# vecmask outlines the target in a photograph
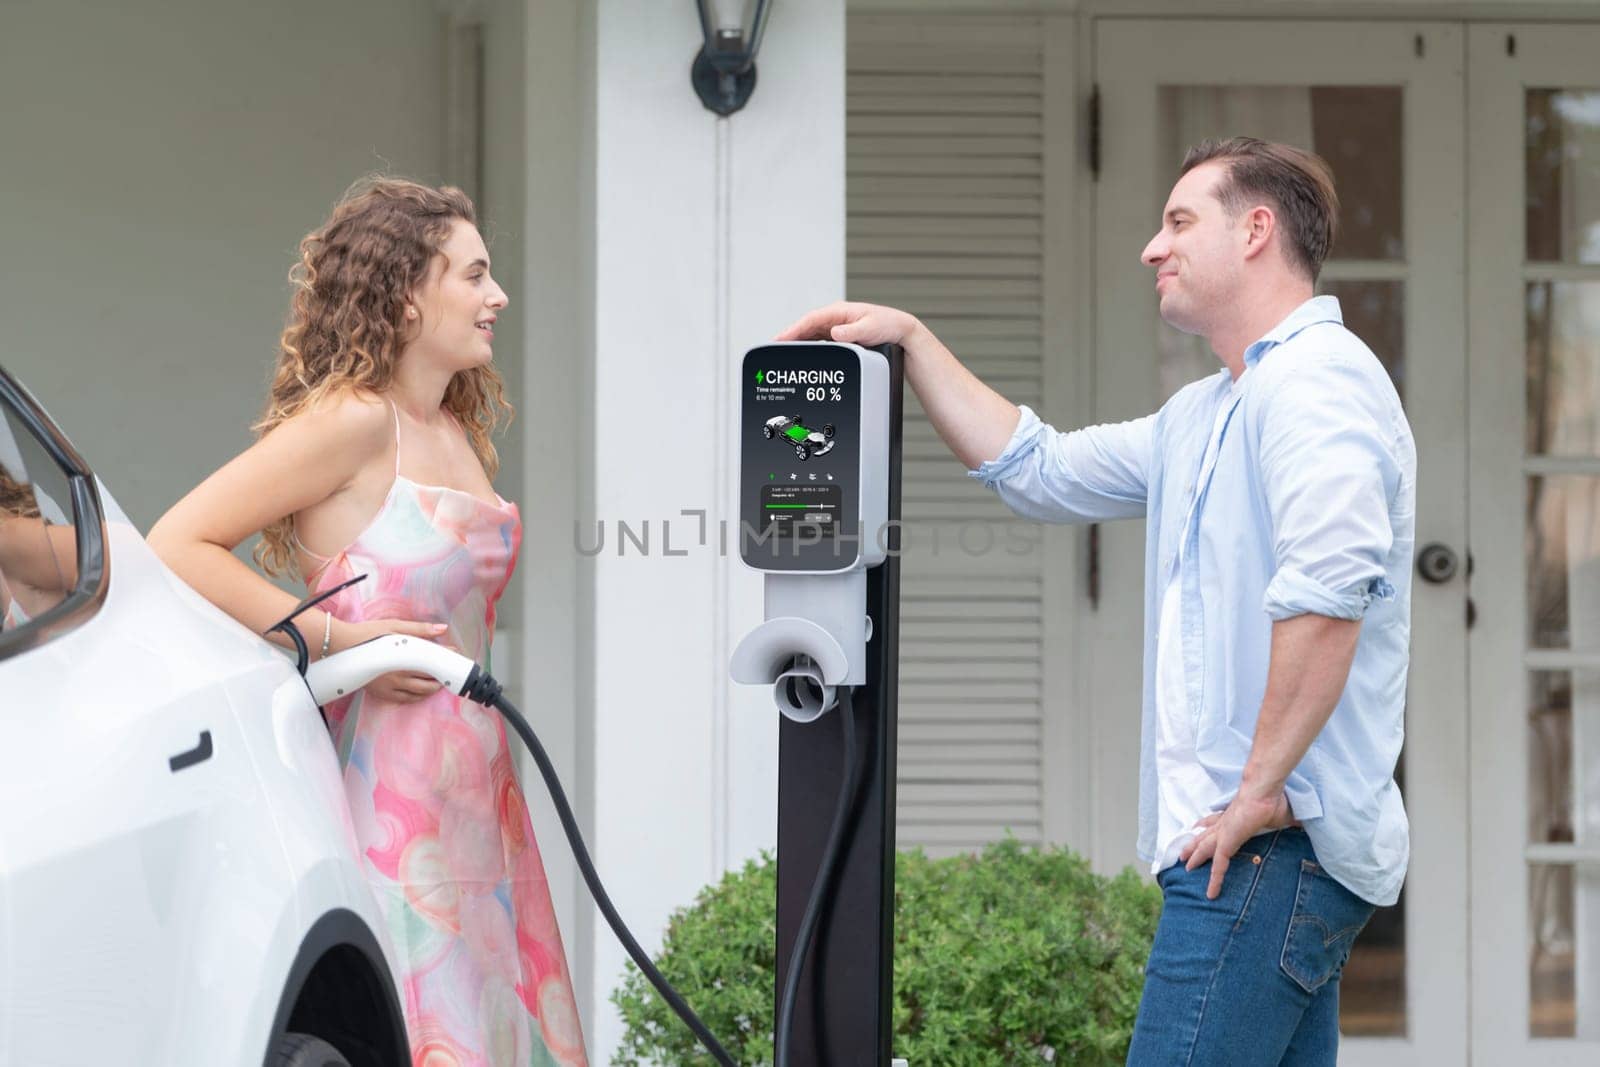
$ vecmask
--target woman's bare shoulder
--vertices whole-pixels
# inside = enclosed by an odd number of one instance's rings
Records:
[[[394,435],[394,417],[390,404],[380,395],[365,389],[350,388],[331,392],[280,424],[273,431],[288,430],[295,435],[330,445],[337,443],[364,453],[385,451]]]

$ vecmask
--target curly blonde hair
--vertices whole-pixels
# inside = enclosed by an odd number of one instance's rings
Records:
[[[0,516],[11,518],[40,518],[41,513],[30,483],[21,482],[14,478],[4,465],[0,465]]]
[[[295,289],[264,416],[253,427],[259,437],[335,392],[360,390],[382,393],[391,385],[400,353],[404,309],[410,293],[422,283],[457,219],[476,225],[475,205],[461,190],[448,186],[434,188],[407,180],[374,176],[359,180],[339,201],[326,223],[299,242],[300,259],[288,276]],[[491,433],[512,414],[499,373],[488,364],[455,373],[444,394],[443,405],[465,429],[473,449],[491,479],[500,466]],[[293,518],[288,515],[265,528],[253,556],[264,571],[275,576],[298,567],[291,545]]]

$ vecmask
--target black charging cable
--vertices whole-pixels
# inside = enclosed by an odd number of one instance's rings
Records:
[[[789,960],[789,968],[780,1000],[775,1038],[775,1067],[789,1067],[793,1021],[803,967],[811,950],[824,902],[832,889],[843,853],[849,814],[854,805],[861,775],[857,760],[857,739],[851,687],[841,685],[837,692],[842,723],[845,771],[838,795],[833,822]]]
[[[721,1067],[739,1067],[733,1058],[648,958],[617,912],[599,878],[582,837],[577,821],[549,756],[521,712],[504,696],[502,685],[475,664],[460,692],[463,697],[499,711],[526,745],[542,775],[582,875],[599,910],[635,964]],[[788,1067],[794,1014],[804,965],[811,951],[824,904],[834,885],[848,834],[848,821],[860,783],[852,688],[840,687],[837,691],[842,721],[845,773],[837,799],[834,818],[790,958],[790,965],[780,1000],[775,1041],[775,1067]]]
[[[498,710],[521,738],[533,757],[544,780],[580,870],[595,902],[618,939],[644,975],[722,1067],[738,1067],[736,1062],[672,986],[659,972],[623,922],[600,881],[580,832],[576,819],[548,755],[523,715],[503,694],[501,683],[475,665],[459,693],[466,698]]]

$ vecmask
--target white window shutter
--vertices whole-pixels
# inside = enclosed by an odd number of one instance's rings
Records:
[[[1039,407],[1043,388],[1042,333],[1044,101],[1043,36],[1039,18],[905,15],[851,15],[848,25],[847,108],[847,253],[849,298],[901,307],[921,317],[973,372],[1014,402]],[[1043,579],[1038,529],[1016,519],[962,468],[936,436],[908,388],[902,493],[908,543],[903,557],[897,836],[900,847],[921,846],[934,856],[972,850],[1011,833],[1026,844],[1042,842],[1041,780]]]

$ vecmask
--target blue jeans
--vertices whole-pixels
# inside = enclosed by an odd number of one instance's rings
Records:
[[[1375,909],[1321,869],[1303,829],[1264,832],[1246,842],[1232,860],[1217,900],[1205,898],[1212,866],[1208,863],[1189,873],[1180,862],[1157,875],[1164,900],[1127,1061],[1130,1067],[1293,1065],[1334,1065],[1338,1042],[1338,992],[1341,973],[1355,939]]]

